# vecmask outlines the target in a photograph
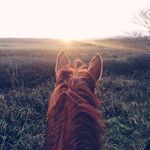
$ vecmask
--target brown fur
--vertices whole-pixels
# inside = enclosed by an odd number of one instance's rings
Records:
[[[93,76],[93,75],[88,72],[88,65],[84,65],[77,61],[74,65],[75,66],[67,65],[61,69],[56,72],[56,83],[55,88],[50,100],[47,115],[47,128],[44,149],[47,150],[101,150],[100,133],[102,133],[102,129],[100,125],[102,121],[102,119],[98,108],[100,104],[100,100],[96,98],[95,91],[96,81]]]

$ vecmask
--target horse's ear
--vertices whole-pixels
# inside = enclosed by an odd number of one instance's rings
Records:
[[[90,61],[88,69],[89,74],[90,74],[94,77],[96,81],[100,79],[102,75],[103,69],[103,62],[102,58],[99,54],[95,54],[97,55]]]
[[[69,59],[62,50],[58,55],[57,58],[56,63],[55,72],[56,72],[61,69],[65,66],[69,65],[70,63]]]

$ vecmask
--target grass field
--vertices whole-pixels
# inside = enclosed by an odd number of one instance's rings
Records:
[[[44,142],[45,127],[45,117],[48,104],[48,100],[53,90],[55,82],[55,77],[54,70],[57,53],[61,50],[65,51],[71,60],[78,58],[87,63],[97,52],[102,55],[104,62],[104,71],[102,79],[98,87],[98,96],[104,102],[100,108],[104,116],[106,124],[106,132],[103,138],[104,142],[103,141],[104,150],[143,150],[146,145],[150,142],[150,45],[150,41],[134,39],[117,39],[76,41],[66,42],[60,40],[44,39],[0,39],[0,150],[7,150],[14,149],[21,150],[41,150]]]

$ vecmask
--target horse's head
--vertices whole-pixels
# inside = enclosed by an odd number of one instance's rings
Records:
[[[81,87],[85,87],[89,89],[88,90],[92,91],[93,94],[95,90],[95,86],[97,82],[101,78],[103,69],[103,62],[101,56],[98,54],[91,60],[89,64],[86,65],[81,62],[80,60],[76,60],[76,62],[72,65],[71,66],[70,61],[63,51],[58,54],[57,58],[55,71],[56,73],[56,85],[65,85],[66,87],[67,88],[72,90],[75,91],[79,90]]]
[[[101,126],[99,120],[102,120],[98,108],[100,101],[96,96],[95,92],[95,86],[98,80],[101,78],[103,65],[102,58],[98,54],[91,60],[89,64],[85,65],[80,60],[76,61],[72,66],[69,59],[64,52],[60,52],[57,57],[55,72],[56,72],[56,86],[51,97],[48,110],[47,117],[47,130],[46,135],[45,150],[50,150],[48,149],[56,150],[60,149],[65,150],[71,150],[69,149],[76,150],[83,149],[92,150],[100,150],[101,144],[99,141],[99,133],[101,133]]]

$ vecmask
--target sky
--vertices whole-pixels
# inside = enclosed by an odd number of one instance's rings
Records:
[[[20,37],[25,38],[48,38],[71,39],[79,39],[98,38],[109,37],[120,36],[138,29],[138,26],[134,24],[132,19],[139,11],[141,9],[150,7],[150,0],[0,0],[0,37]]]

